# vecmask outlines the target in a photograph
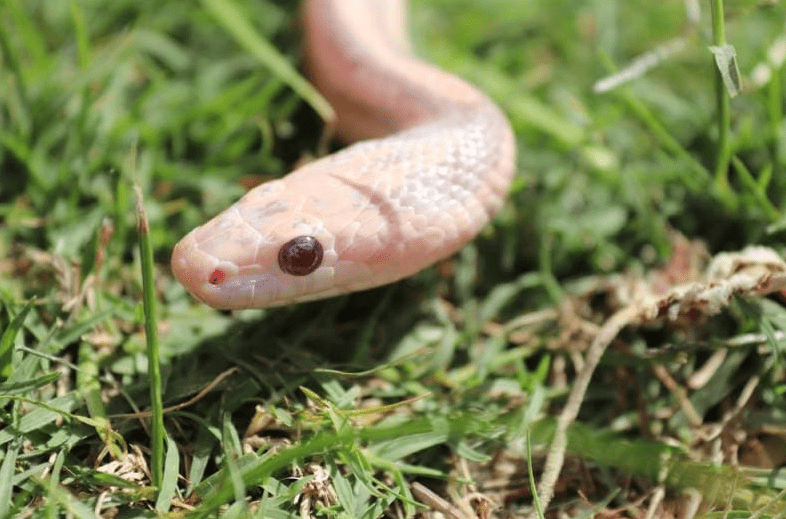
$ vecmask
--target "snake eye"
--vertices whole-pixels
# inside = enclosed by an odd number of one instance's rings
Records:
[[[279,252],[278,259],[281,270],[289,274],[296,276],[304,276],[309,274],[316,270],[321,264],[323,257],[323,249],[317,238],[310,236],[300,236],[291,240],[282,246]]]

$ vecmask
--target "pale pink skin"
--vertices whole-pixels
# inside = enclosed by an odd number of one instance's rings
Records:
[[[198,300],[220,309],[263,308],[324,298],[386,284],[411,275],[452,254],[473,238],[500,208],[513,175],[515,158],[514,138],[507,120],[491,101],[469,84],[410,56],[404,34],[405,6],[403,0],[306,0],[303,5],[307,67],[315,84],[336,110],[340,137],[350,141],[365,140],[252,190],[231,207],[184,237],[173,250],[172,267],[175,276]],[[308,276],[295,276],[282,272],[277,261],[280,247],[293,238],[301,235],[315,236],[325,249],[321,266]]]

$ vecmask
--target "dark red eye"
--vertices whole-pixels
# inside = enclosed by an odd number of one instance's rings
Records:
[[[279,252],[278,259],[280,268],[286,273],[296,276],[304,276],[309,274],[316,270],[321,264],[323,257],[323,248],[317,239],[311,236],[300,236],[291,240],[282,246]]]
[[[222,283],[226,278],[226,274],[219,269],[215,269],[211,274],[208,280],[210,284],[214,285],[218,285]]]

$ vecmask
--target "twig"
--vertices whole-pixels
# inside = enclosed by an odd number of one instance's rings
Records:
[[[567,429],[577,416],[592,375],[607,347],[623,328],[634,321],[638,316],[640,310],[637,305],[631,305],[613,315],[601,328],[587,352],[585,365],[579,374],[569,395],[564,409],[558,418],[553,441],[546,459],[544,471],[538,486],[538,494],[542,509],[546,509],[553,495],[555,485],[563,464],[567,445]]]

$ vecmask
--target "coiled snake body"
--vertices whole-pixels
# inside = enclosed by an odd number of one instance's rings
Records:
[[[208,305],[223,309],[262,308],[324,298],[393,282],[416,272],[449,255],[471,240],[500,208],[513,175],[515,158],[514,138],[507,119],[488,98],[462,80],[411,57],[404,34],[405,5],[403,0],[306,0],[303,6],[307,63],[313,81],[337,112],[339,136],[348,141],[362,141],[300,168],[281,179],[258,186],[212,220],[188,233],[173,250],[172,267],[175,276],[193,295]]]

